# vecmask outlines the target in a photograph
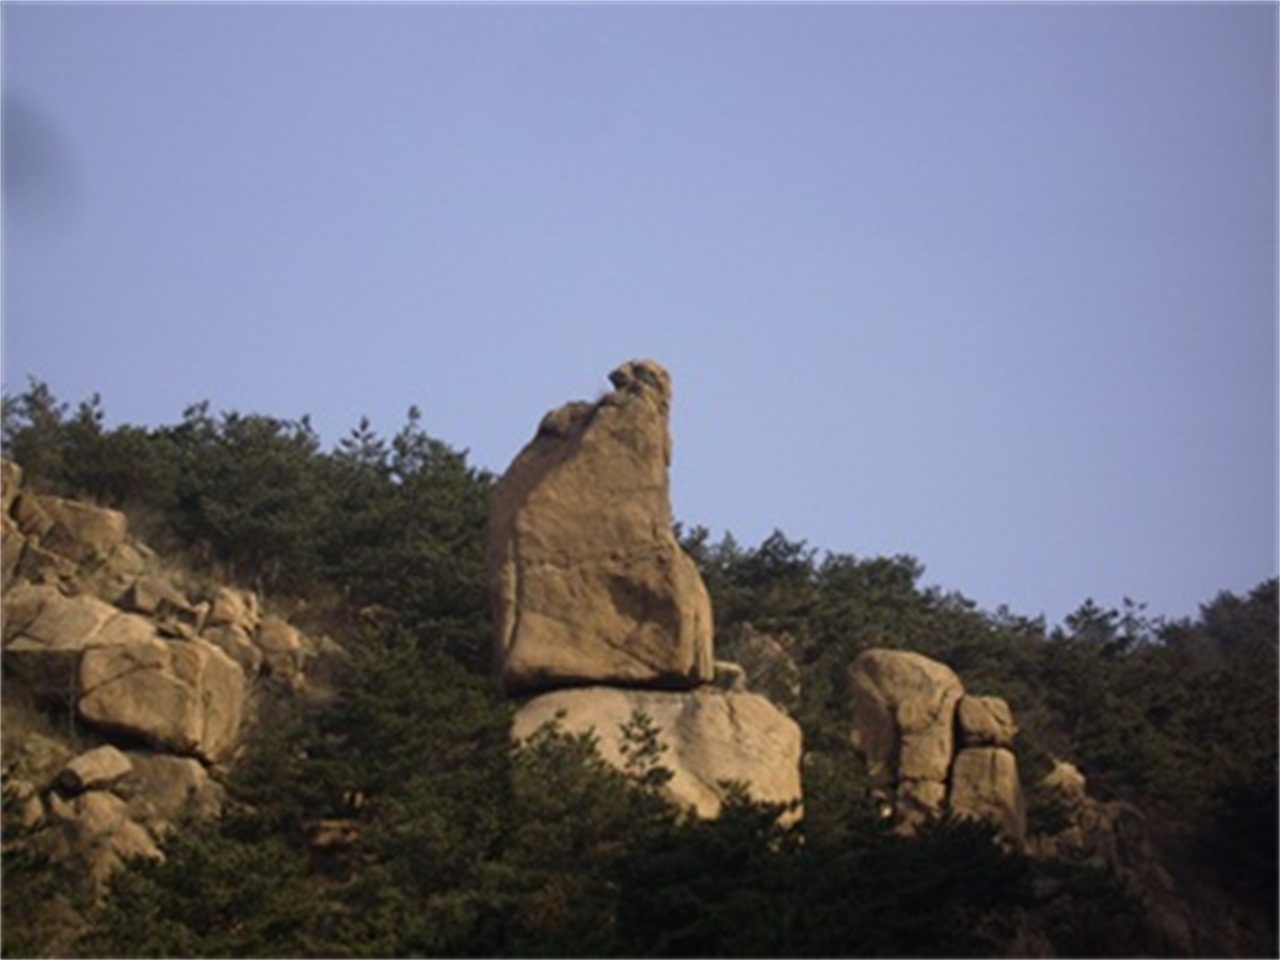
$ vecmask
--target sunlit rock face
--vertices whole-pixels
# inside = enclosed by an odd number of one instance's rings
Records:
[[[911,833],[927,820],[948,813],[992,822],[1005,840],[1020,848],[1025,841],[1025,804],[1012,745],[1017,730],[1009,705],[999,698],[966,696],[961,680],[948,666],[916,653],[899,650],[875,649],[863,652],[850,667],[847,685],[852,741],[866,759],[871,777],[891,800],[892,815],[900,832]]]
[[[488,552],[497,659],[502,681],[508,692],[526,692],[582,683],[603,683],[671,689],[690,688],[713,679],[711,601],[695,566],[673,534],[668,475],[671,447],[668,419],[672,393],[669,374],[654,361],[631,361],[610,374],[615,389],[595,403],[573,402],[546,414],[533,440],[521,451],[494,489],[488,533]]]

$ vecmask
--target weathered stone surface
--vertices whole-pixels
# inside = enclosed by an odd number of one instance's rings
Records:
[[[186,596],[173,584],[164,578],[153,576],[144,576],[134,581],[121,598],[119,604],[124,610],[153,617],[159,617],[176,612],[190,616],[195,613],[195,608]]]
[[[246,683],[240,667],[219,649],[203,641],[151,641],[88,649],[80,660],[78,714],[88,722],[149,741],[172,752],[198,756],[211,761],[222,758],[234,745],[240,729]]]
[[[26,539],[18,529],[16,524],[7,513],[0,514],[0,585],[7,589],[15,579],[26,543]]]
[[[954,714],[964,690],[958,677],[947,666],[913,652],[877,649],[864,652],[852,664],[849,674],[849,689],[852,718],[852,738],[855,746],[866,756],[870,773],[879,782],[889,784],[902,780],[925,780],[946,783],[954,747]]]
[[[6,591],[3,608],[5,637],[4,660],[6,672],[20,679],[36,697],[69,704],[74,702],[81,654],[88,647],[130,643],[149,639],[154,636],[154,627],[143,618],[121,613],[118,609],[92,596],[65,597],[54,586],[19,583]]]
[[[746,673],[742,666],[730,661],[716,660],[714,664],[715,673],[714,684],[717,688],[727,691],[740,692],[749,691]]]
[[[1026,835],[1026,808],[1015,756],[1012,751],[1001,747],[982,746],[962,749],[957,755],[953,764],[950,794],[948,800],[949,809],[958,816],[991,821],[1005,839],[1019,847],[1023,845]]]
[[[1006,701],[997,697],[978,697],[966,695],[960,699],[957,714],[961,744],[965,746],[994,746],[1012,749],[1017,732],[1017,727],[1011,710]]]
[[[1041,781],[1042,785],[1059,795],[1060,798],[1072,805],[1083,803],[1087,798],[1087,784],[1085,776],[1075,765],[1067,761],[1054,759],[1054,768]]]
[[[177,823],[185,815],[189,813],[201,818],[209,818],[218,815],[221,811],[225,796],[223,788],[211,778],[203,765],[195,759],[134,751],[128,754],[134,772],[128,779],[131,794],[145,799],[149,807],[154,826]]]
[[[0,512],[7,516],[21,488],[23,471],[15,461],[0,458]]]
[[[672,450],[667,420],[672,390],[667,372],[652,360],[627,363],[610,375],[615,389],[596,404],[573,403],[550,413],[495,487],[489,521],[488,550],[497,658],[508,691],[532,691],[571,683],[615,683],[683,689],[713,680],[712,624],[709,598],[694,563],[681,550],[673,534],[667,470]]]
[[[125,540],[127,535],[127,521],[123,513],[60,497],[39,496],[38,505],[50,522],[48,527],[40,531],[42,547],[80,563],[106,561]],[[32,499],[31,495],[23,494],[22,501]]]
[[[18,584],[5,595],[3,608],[5,620],[4,633],[6,643],[14,639],[23,638],[47,647],[66,649],[84,648],[109,621],[122,615],[118,609],[98,598],[87,595],[68,597],[51,585]]]
[[[207,627],[226,625],[238,627],[251,635],[260,622],[260,606],[257,595],[251,591],[227,587],[219,587],[214,594],[206,622]]]
[[[28,491],[17,495],[10,511],[20,530],[27,537],[43,538],[53,526],[54,520],[44,508],[42,498]]]
[[[223,624],[213,627],[207,627],[200,637],[216,646],[233,659],[242,669],[247,677],[255,677],[263,665],[263,652],[253,641],[251,637],[242,627],[231,624]]]
[[[745,781],[753,798],[770,802],[800,801],[801,732],[797,724],[762,696],[748,693],[729,693],[706,688],[686,692],[621,689],[597,686],[561,690],[536,696],[517,709],[513,724],[513,738],[524,742],[546,723],[558,721],[565,733],[595,732],[601,757],[620,770],[626,770],[621,729],[637,711],[648,716],[659,730],[658,738],[667,748],[658,762],[674,774],[664,789],[673,802],[693,810],[698,816],[710,818],[719,815],[725,794],[719,782],[727,780]]]
[[[49,811],[61,829],[50,837],[54,844],[51,852],[55,857],[76,866],[98,894],[104,892],[108,877],[127,859],[138,857],[161,859],[162,855],[148,831],[129,817],[127,801],[109,792],[92,790],[81,794],[70,801],[63,801],[54,794],[50,794]]]
[[[44,548],[37,537],[24,538],[21,554],[16,561],[13,573],[14,578],[38,584],[70,584],[75,582],[78,569],[76,563],[68,558]]]
[[[134,769],[128,757],[114,746],[104,745],[76,756],[58,773],[58,782],[62,787],[74,792],[96,789],[108,789],[111,785],[130,774]]]
[[[304,645],[302,633],[280,617],[266,617],[257,631],[255,642],[262,653],[264,666],[269,674],[288,680],[297,676],[301,673],[304,657]]]

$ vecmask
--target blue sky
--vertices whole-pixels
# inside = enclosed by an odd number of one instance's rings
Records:
[[[673,495],[677,517],[754,545],[776,527],[816,547],[864,556],[910,553],[926,564],[925,582],[1056,622],[1089,597],[1110,606],[1129,595],[1165,617],[1190,615],[1222,589],[1245,591],[1277,572],[1277,7],[1273,4],[396,4],[5,4],[1,8],[4,104],[3,381],[15,393],[34,375],[72,403],[100,392],[111,423],[173,424],[187,404],[312,420],[330,444],[366,417],[390,435],[416,403],[431,433],[501,472],[551,406],[600,394],[610,369],[633,356],[658,358],[675,376]]]

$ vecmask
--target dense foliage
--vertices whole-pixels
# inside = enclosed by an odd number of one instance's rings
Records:
[[[873,807],[861,762],[849,747],[840,680],[851,660],[868,647],[907,647],[951,664],[971,692],[1004,696],[1018,714],[1023,781],[1033,785],[1054,756],[1072,758],[1089,776],[1091,793],[1129,800],[1185,825],[1205,880],[1256,906],[1275,941],[1276,848],[1277,584],[1273,579],[1244,597],[1221,594],[1193,621],[1153,621],[1137,603],[1112,611],[1087,602],[1061,626],[978,608],[963,597],[920,586],[923,569],[915,559],[824,555],[777,532],[753,549],[697,528],[679,533],[712,592],[721,654],[729,657],[749,628],[778,638],[800,671],[795,713],[806,740],[804,820],[793,830],[777,826],[777,810],[739,798],[717,822],[681,820],[660,799],[662,738],[641,714],[630,725],[634,764],[625,774],[602,764],[588,739],[550,730],[517,752],[508,743],[509,708],[490,681],[483,529],[492,478],[425,431],[417,410],[389,441],[364,422],[327,452],[308,422],[189,408],[176,426],[107,428],[96,396],[73,411],[38,383],[4,402],[4,453],[23,465],[28,485],[123,508],[147,540],[223,577],[301,601],[348,650],[335,698],[318,707],[287,698],[264,702],[251,756],[233,772],[230,814],[174,833],[165,860],[121,872],[76,949],[87,955],[182,956],[628,955],[633,956],[981,955],[1015,949],[1023,918],[1038,911],[1040,932],[1060,954],[1119,955],[1159,950],[1114,875],[1035,862],[1001,850],[985,826],[942,821],[911,842],[889,835]],[[15,908],[48,888],[50,865],[24,861],[17,845],[6,844],[4,954],[48,949]],[[1033,827],[1053,822],[1031,790]]]

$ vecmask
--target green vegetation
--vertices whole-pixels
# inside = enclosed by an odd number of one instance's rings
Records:
[[[1087,602],[1059,628],[923,586],[917,560],[825,555],[778,532],[753,549],[697,528],[679,533],[711,590],[720,638],[737,637],[747,626],[782,639],[802,683],[794,712],[806,737],[804,820],[790,831],[777,826],[778,810],[737,798],[717,822],[681,820],[656,795],[663,781],[661,732],[642,714],[627,724],[631,762],[625,774],[602,763],[589,740],[547,728],[523,751],[508,744],[509,707],[492,685],[483,535],[491,477],[426,432],[416,409],[389,441],[364,422],[327,452],[307,422],[189,408],[176,426],[106,428],[97,397],[72,410],[38,383],[4,400],[3,451],[24,466],[28,486],[124,508],[143,538],[198,569],[290,599],[349,650],[331,701],[312,706],[287,697],[264,703],[251,755],[233,771],[231,812],[215,823],[192,824],[166,841],[167,860],[122,870],[73,949],[48,930],[55,867],[29,853],[5,815],[3,953],[139,956],[966,956],[1018,951],[1028,925],[1060,955],[1124,955],[1162,951],[1116,876],[1004,853],[983,825],[942,821],[911,842],[889,835],[870,798],[863,765],[848,743],[841,682],[847,664],[869,647],[909,648],[949,663],[973,693],[1005,696],[1018,715],[1023,782],[1033,786],[1055,756],[1073,759],[1089,777],[1091,794],[1129,801],[1179,828],[1200,881],[1252,913],[1258,954],[1275,952],[1277,761],[1277,581],[1266,581],[1245,597],[1222,593],[1190,621],[1150,620],[1137,603],[1112,611]],[[1062,813],[1031,786],[1031,829],[1052,830]]]

